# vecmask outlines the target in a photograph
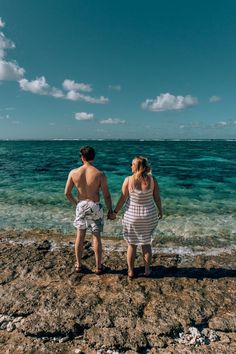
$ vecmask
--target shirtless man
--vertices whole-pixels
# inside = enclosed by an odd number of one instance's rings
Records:
[[[95,157],[95,150],[89,146],[85,146],[80,149],[80,156],[83,163],[83,166],[70,171],[65,188],[65,195],[72,204],[76,206],[76,217],[74,221],[74,225],[77,229],[77,236],[75,244],[75,253],[76,259],[75,270],[80,273],[81,269],[81,262],[84,240],[87,228],[92,231],[93,241],[93,246],[95,254],[96,267],[95,274],[102,274],[102,246],[100,234],[103,230],[103,211],[102,206],[99,202],[100,199],[99,192],[101,188],[106,206],[108,210],[108,218],[112,213],[112,206],[111,197],[108,188],[105,174],[93,166],[93,161]],[[78,194],[77,200],[73,197],[72,192],[73,187],[76,187]]]

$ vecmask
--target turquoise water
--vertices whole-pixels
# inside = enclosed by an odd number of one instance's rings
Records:
[[[134,156],[140,154],[149,158],[154,174],[158,179],[163,203],[164,217],[156,231],[156,241],[168,245],[172,245],[213,248],[218,247],[230,247],[236,244],[236,205],[235,201],[236,179],[236,141],[61,141],[0,141],[0,229],[9,230],[28,230],[37,229],[59,231],[67,234],[75,231],[72,225],[74,214],[74,209],[63,195],[64,188],[68,173],[72,169],[81,164],[79,158],[79,149],[81,145],[91,144],[97,151],[95,165],[106,173],[111,194],[115,205],[118,198],[121,186],[125,176],[131,174],[130,163]],[[120,218],[114,222],[107,221],[105,226],[104,235],[115,237],[122,237]]]

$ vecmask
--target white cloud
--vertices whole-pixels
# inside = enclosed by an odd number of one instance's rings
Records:
[[[3,58],[5,58],[7,49],[11,49],[16,47],[15,46],[14,42],[13,42],[7,38],[5,36],[1,31],[0,33],[0,80],[18,80],[23,77],[25,70],[18,65],[17,62],[13,61],[7,61]],[[5,24],[4,23],[0,17],[0,28],[3,28]]]
[[[112,124],[116,125],[121,124],[126,124],[126,122],[127,121],[116,118],[109,118],[102,120],[98,123],[103,124]]]
[[[197,98],[190,95],[182,96],[175,96],[169,93],[162,93],[154,99],[145,99],[147,100],[140,105],[144,109],[155,112],[158,112],[170,110],[181,110],[186,108],[197,104],[198,102]]]
[[[63,98],[64,96],[64,94],[61,90],[54,87],[51,89],[50,95],[56,98]]]
[[[18,65],[17,63],[12,61],[13,62],[8,61],[0,60],[0,80],[16,80],[16,81],[22,78],[24,74],[25,70]]]
[[[0,32],[0,58],[2,59],[4,58],[6,54],[6,50],[9,49],[15,48],[15,46],[14,42],[13,42],[7,38],[5,37],[4,33]]]
[[[121,91],[122,87],[121,89],[121,85],[109,85],[108,88],[115,91]]]
[[[94,114],[90,113],[82,112],[78,112],[76,113],[75,114],[75,119],[78,120],[93,120],[94,118]]]
[[[2,28],[6,25],[5,24],[0,16],[0,28]]]
[[[75,90],[86,92],[91,92],[92,90],[92,88],[90,84],[78,83],[77,83],[73,80],[66,79],[62,84],[63,88],[68,91],[77,91]]]
[[[38,79],[31,81],[26,80],[28,79],[23,79],[19,80],[20,87],[25,91],[29,91],[35,94],[44,95],[48,95],[50,87],[46,81],[45,77],[43,76],[39,78],[36,78]]]
[[[221,97],[220,96],[216,96],[214,95],[210,97],[209,100],[210,103],[213,103],[221,101]]]
[[[232,127],[236,126],[236,119],[235,121],[229,120],[227,121],[221,121],[214,123],[209,126],[211,128],[221,128]]]
[[[81,100],[86,102],[96,104],[94,103],[100,104],[104,104],[108,103],[109,99],[103,96],[98,97],[98,98],[85,95],[82,94],[73,90],[72,90],[67,93],[66,97],[68,100],[77,101]]]

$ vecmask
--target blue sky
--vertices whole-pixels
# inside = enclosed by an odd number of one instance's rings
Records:
[[[236,137],[236,0],[177,0],[164,1],[154,0],[112,0],[46,0],[36,1],[0,0],[0,139],[113,139],[117,138],[134,139],[231,139]]]

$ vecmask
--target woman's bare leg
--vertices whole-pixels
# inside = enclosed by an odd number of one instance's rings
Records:
[[[128,271],[128,276],[133,277],[134,275],[134,264],[136,255],[136,251],[137,247],[138,246],[134,245],[128,243],[127,257]]]
[[[149,244],[145,245],[142,245],[143,259],[144,261],[145,273],[144,273],[147,277],[150,273],[150,267],[152,256],[152,252],[151,245]]]

